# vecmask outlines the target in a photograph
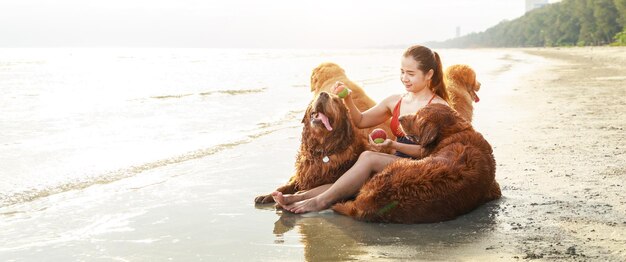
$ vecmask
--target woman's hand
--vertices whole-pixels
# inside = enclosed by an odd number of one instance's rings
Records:
[[[394,141],[390,139],[386,139],[381,143],[375,143],[371,137],[372,136],[368,136],[370,144],[371,145],[373,150],[378,152],[385,151],[388,149],[393,149],[393,145]]]
[[[345,99],[351,99],[351,97],[350,95],[352,91],[342,82],[341,81],[337,81],[333,86],[332,88],[332,92],[336,95],[338,95],[339,92],[337,91],[342,90],[347,90],[347,94],[342,98]]]

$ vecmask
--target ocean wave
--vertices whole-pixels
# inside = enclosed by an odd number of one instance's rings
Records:
[[[514,64],[520,63],[524,61],[523,60],[515,58],[510,54],[507,53],[499,57],[498,59],[506,62],[501,64],[499,67],[491,71],[491,74],[495,74],[496,75],[504,73],[511,70]]]
[[[505,64],[503,64],[497,68],[491,71],[490,73],[496,75],[498,75],[506,72],[511,70],[513,66],[513,64],[509,63]]]
[[[274,127],[285,125],[291,123],[293,123],[293,125],[289,125],[289,127],[293,127],[301,125],[300,121],[301,117],[302,117],[306,110],[302,109],[303,110],[292,110],[279,119],[269,122],[260,122],[256,124],[258,129],[261,130],[265,130],[270,129]],[[263,132],[258,133],[262,135]],[[251,135],[255,137],[257,136]]]
[[[42,189],[32,189],[16,193],[0,193],[0,207],[10,206],[15,204],[27,202],[57,194],[73,190],[80,190],[98,184],[108,184],[122,179],[131,177],[143,172],[153,169],[169,165],[183,162],[212,155],[227,149],[233,148],[237,146],[251,142],[255,137],[249,136],[245,138],[237,141],[217,145],[212,147],[193,151],[177,156],[120,169],[99,176],[76,180],[62,184]]]
[[[224,150],[233,148],[237,146],[249,143],[258,137],[272,133],[277,130],[269,131],[259,134],[251,135],[243,139],[228,143],[221,144],[208,148],[188,152],[182,155],[134,166],[113,171],[101,176],[93,177],[83,180],[76,180],[52,187],[41,189],[33,189],[12,194],[0,193],[0,207],[5,207],[20,203],[29,202],[41,198],[73,190],[80,190],[98,184],[108,184],[122,179],[131,177],[143,172],[153,169],[169,165],[183,162],[208,156],[218,153]]]
[[[268,88],[258,88],[256,89],[243,89],[221,90],[215,90],[204,92],[195,93],[181,94],[168,95],[152,96],[149,98],[156,99],[175,99],[182,98],[195,95],[200,96],[207,96],[219,94],[232,95],[244,95],[265,92]]]
[[[239,95],[246,94],[259,93],[263,92],[267,90],[267,88],[261,88],[257,89],[250,89],[230,90],[218,90],[200,93],[198,94],[203,96],[217,94]]]
[[[387,82],[396,80],[398,78],[397,74],[388,74],[390,75],[385,75],[380,77],[368,79],[363,79],[365,80],[359,81],[364,85],[369,85],[385,83]]]
[[[522,59],[514,58],[511,54],[507,53],[508,54],[505,54],[499,57],[498,59],[506,61],[519,62],[523,62],[523,60]]]
[[[83,179],[78,179],[58,185],[40,189],[31,189],[13,193],[4,192],[0,193],[0,208],[22,203],[29,202],[42,198],[61,193],[74,190],[81,190],[94,185],[101,184],[108,184],[120,180],[134,176],[146,171],[170,165],[210,156],[229,149],[255,141],[255,140],[283,129],[294,128],[300,125],[300,118],[306,110],[290,110],[283,116],[275,121],[258,123],[251,133],[244,136],[240,139],[231,142],[220,144],[210,147],[187,152],[177,156],[145,163],[112,171],[99,176],[93,176]],[[12,215],[9,213],[0,213],[0,215]]]
[[[180,95],[171,95],[155,96],[154,96],[150,98],[159,99],[163,99],[176,98],[180,98],[193,95],[194,94],[182,94]]]

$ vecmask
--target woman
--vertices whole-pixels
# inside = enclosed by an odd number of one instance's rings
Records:
[[[353,166],[334,183],[320,186],[305,192],[291,195],[285,195],[277,191],[272,193],[274,200],[285,209],[295,213],[302,213],[326,209],[336,202],[355,195],[366,181],[374,174],[379,172],[396,159],[404,157],[409,158],[420,155],[422,148],[407,139],[402,131],[398,120],[400,116],[413,114],[423,107],[431,103],[439,103],[448,105],[448,95],[443,79],[442,63],[438,54],[423,46],[416,45],[406,49],[401,61],[401,81],[405,87],[406,93],[391,95],[378,104],[364,112],[358,110],[349,93],[344,99],[355,125],[359,128],[367,128],[381,124],[391,117],[391,130],[397,138],[396,142],[389,139],[380,144],[373,143],[370,137],[370,142],[376,149],[385,149],[390,148],[395,150],[395,155],[369,151],[363,152]],[[337,86],[344,85],[338,81]]]

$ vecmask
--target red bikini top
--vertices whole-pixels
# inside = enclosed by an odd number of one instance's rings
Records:
[[[406,135],[401,131],[400,126],[399,120],[400,110],[400,106],[402,101],[402,97],[401,97],[395,106],[393,111],[392,114],[392,118],[390,123],[390,127],[393,134],[397,137],[402,137]],[[433,94],[433,95],[426,105],[429,105],[436,96],[436,94]]]

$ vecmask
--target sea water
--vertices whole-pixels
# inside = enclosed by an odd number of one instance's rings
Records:
[[[373,55],[385,62],[384,56],[395,52],[346,51],[237,50],[201,49],[0,49],[0,89],[4,95],[0,99],[1,112],[0,117],[0,207],[72,189],[121,179],[155,167],[201,157],[215,153],[222,147],[239,143],[286,124],[297,123],[310,98],[309,77],[311,70],[324,58],[350,66],[347,61],[355,64],[366,63],[370,66],[361,66],[363,81],[378,82],[396,74],[383,65],[378,69],[386,73],[372,74],[378,65],[367,61]]]

